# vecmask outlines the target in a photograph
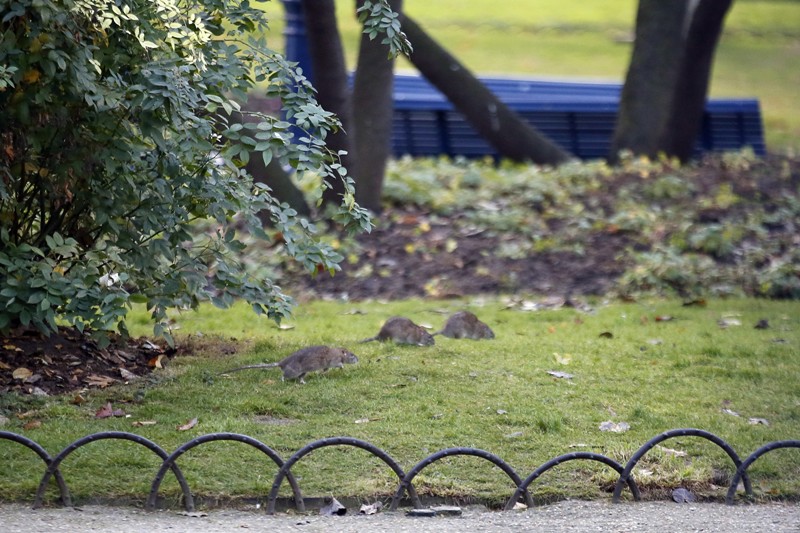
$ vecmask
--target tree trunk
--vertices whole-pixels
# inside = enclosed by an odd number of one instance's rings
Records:
[[[722,31],[725,17],[734,0],[701,0],[689,14],[688,34],[686,39],[681,66],[674,91],[673,104],[661,143],[664,151],[684,161],[691,159],[696,139],[701,130],[704,111],[713,65],[714,54]]]
[[[414,49],[410,59],[424,77],[442,92],[484,138],[504,157],[520,162],[531,161],[535,163],[556,165],[568,161],[572,156],[541,134],[501,101],[455,58],[423,31],[421,27],[406,15],[401,15],[401,25]]]
[[[283,169],[277,157],[273,158],[269,164],[265,166],[261,154],[253,154],[245,168],[253,178],[254,182],[264,183],[272,189],[272,195],[281,202],[286,203],[297,211],[299,215],[308,217],[312,213],[302,192],[295,185],[291,178],[290,174]],[[243,106],[243,110],[255,111],[266,114],[275,114],[278,110],[275,102],[263,96],[250,94],[247,101]],[[263,224],[271,224],[268,214],[260,211],[259,216]],[[231,123],[248,119],[239,114],[235,114],[231,119]]]
[[[380,43],[380,37],[370,40],[368,35],[361,33],[357,70],[355,76],[352,96],[353,108],[353,137],[352,142],[354,167],[352,174],[356,182],[356,200],[361,206],[378,213],[382,210],[381,195],[387,161],[390,157],[393,110],[393,97],[394,59],[389,57],[389,46]],[[390,7],[399,14],[402,8],[402,0],[390,0]]]
[[[724,18],[733,0],[678,0],[667,2],[660,0],[640,0],[637,13],[634,49],[621,96],[619,111],[609,161],[617,162],[620,150],[627,149],[634,153],[655,157],[660,153],[686,160],[691,157],[695,141],[701,126],[715,48],[721,31]]]
[[[326,145],[335,153],[342,151],[351,152],[350,139],[347,135],[352,121],[350,95],[347,83],[347,70],[336,18],[334,0],[301,0],[307,35],[308,46],[314,78],[314,85],[317,90],[317,100],[324,109],[337,115],[342,124],[342,129],[326,138]],[[335,180],[323,193],[323,201],[336,206],[340,203],[344,188],[341,181]],[[352,169],[351,155],[344,155],[341,162],[346,168]]]
[[[616,162],[620,150],[626,149],[638,154],[655,156],[661,147],[659,143],[672,106],[673,92],[677,79],[682,55],[680,50],[687,0],[675,0],[667,2],[660,0],[640,0],[637,13],[634,46],[624,86],[622,90],[616,126],[609,159]]]

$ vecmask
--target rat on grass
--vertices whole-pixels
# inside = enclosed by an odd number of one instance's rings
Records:
[[[301,383],[305,383],[304,378],[308,373],[318,371],[326,371],[333,368],[341,368],[346,364],[354,364],[358,362],[357,356],[346,349],[321,345],[317,345],[300,349],[278,362],[243,366],[221,372],[225,374],[250,369],[261,369],[279,367],[283,373],[282,380],[298,379]]]
[[[429,346],[435,343],[433,336],[423,328],[406,317],[395,316],[388,319],[383,325],[377,335],[360,341],[362,343],[376,341],[384,342],[390,340],[398,344],[406,344],[422,346]]]
[[[479,320],[476,315],[468,311],[460,311],[449,317],[443,329],[432,335],[440,335],[455,339],[470,339],[474,340],[489,339],[495,338],[494,333],[489,326]]]

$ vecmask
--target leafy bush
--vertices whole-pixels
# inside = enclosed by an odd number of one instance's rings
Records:
[[[0,333],[13,327],[34,325],[43,332],[54,331],[62,320],[79,328],[125,331],[124,318],[131,301],[146,302],[156,324],[155,333],[168,335],[163,324],[167,307],[195,308],[204,299],[226,307],[238,296],[249,301],[254,310],[278,320],[290,311],[291,300],[268,279],[247,274],[234,256],[244,248],[238,227],[266,239],[255,213],[265,208],[285,243],[285,251],[312,272],[337,269],[341,256],[315,237],[315,227],[269,195],[268,187],[256,186],[242,169],[252,152],[267,162],[275,156],[301,174],[314,171],[327,179],[343,179],[346,193],[334,220],[353,230],[370,228],[368,214],[354,203],[352,181],[324,145],[324,137],[339,126],[336,119],[316,104],[308,81],[253,34],[264,34],[267,20],[246,0],[63,0],[15,0],[0,7],[0,222]],[[260,115],[244,124],[227,122],[256,82],[267,84],[267,96],[281,99],[286,119]],[[216,231],[199,235],[190,228],[198,220],[212,220]]]

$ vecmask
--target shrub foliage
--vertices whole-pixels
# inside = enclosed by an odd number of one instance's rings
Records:
[[[12,0],[0,8],[0,331],[31,324],[43,332],[53,332],[61,322],[102,332],[115,329],[125,333],[124,317],[132,301],[146,302],[154,320],[156,333],[166,335],[165,318],[168,307],[193,308],[206,299],[225,307],[239,296],[252,304],[254,310],[278,320],[290,311],[291,300],[267,278],[247,273],[235,259],[245,246],[238,237],[242,227],[266,239],[255,213],[266,209],[289,254],[312,271],[334,271],[342,257],[315,237],[315,227],[275,200],[267,187],[256,186],[242,168],[252,154],[269,162],[275,156],[301,174],[313,172],[328,180],[344,179],[346,192],[334,219],[351,230],[370,228],[368,214],[354,202],[352,181],[323,143],[327,134],[339,127],[336,118],[317,105],[309,82],[263,41],[267,20],[245,0]],[[281,98],[284,117],[260,116],[237,123],[228,122],[255,83],[265,84],[267,96]],[[199,235],[190,229],[197,220],[212,220],[216,230]]]

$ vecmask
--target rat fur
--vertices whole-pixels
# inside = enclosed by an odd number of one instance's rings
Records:
[[[228,370],[222,373],[230,373],[248,369],[259,369],[280,367],[283,373],[282,380],[299,379],[300,383],[305,383],[304,376],[310,372],[319,371],[326,371],[332,368],[341,368],[346,364],[354,364],[358,362],[357,356],[346,349],[319,345],[300,349],[278,362],[243,366]]]
[[[423,328],[407,318],[398,316],[390,318],[385,322],[376,336],[359,341],[363,343],[377,340],[383,342],[390,340],[398,344],[408,344],[422,346],[429,346],[435,343],[434,337]]]
[[[479,320],[476,315],[468,311],[460,311],[449,317],[443,329],[432,335],[442,335],[446,337],[457,339],[470,339],[474,340],[489,339],[495,338],[494,333],[489,326]]]

